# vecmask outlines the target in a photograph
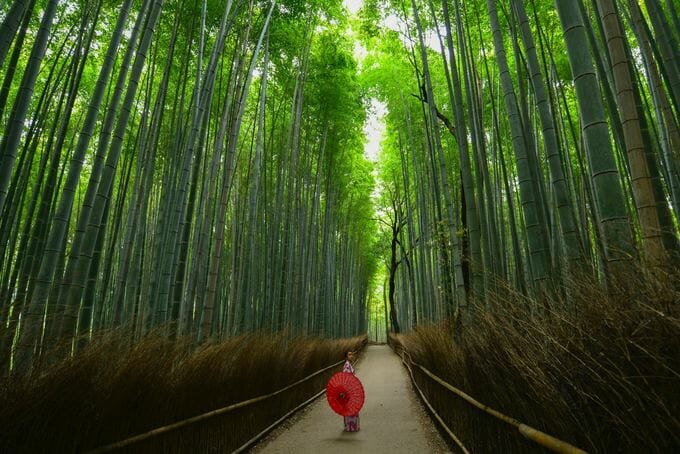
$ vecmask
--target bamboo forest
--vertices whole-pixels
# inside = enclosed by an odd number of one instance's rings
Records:
[[[77,452],[242,452],[256,435],[321,390],[348,350],[359,353],[359,374],[372,368],[371,347],[382,343],[406,373],[408,392],[417,391],[436,429],[452,452],[677,452],[680,446],[680,1],[663,0],[0,0],[0,453]],[[362,436],[371,438],[371,418],[365,415]],[[556,441],[542,442],[522,425]],[[484,413],[487,406],[512,422]]]

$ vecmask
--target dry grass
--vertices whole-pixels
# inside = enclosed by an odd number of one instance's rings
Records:
[[[628,285],[628,291],[612,294],[595,284],[571,283],[567,296],[543,305],[541,310],[530,310],[532,303],[509,289],[501,290],[476,312],[474,324],[456,334],[447,326],[421,327],[410,333],[391,338],[411,352],[413,359],[450,383],[490,406],[525,423],[592,452],[680,452],[680,333],[678,275],[655,278],[638,272],[634,285]],[[417,379],[463,441],[474,452],[541,452],[539,448],[525,440],[510,427],[475,409],[421,374]]]
[[[0,451],[13,453],[82,452],[196,415],[272,392],[342,359],[344,350],[361,348],[366,337],[337,340],[323,340],[312,338],[291,338],[284,334],[275,335],[253,334],[232,338],[220,343],[206,344],[195,350],[187,341],[171,341],[156,332],[131,346],[119,332],[101,337],[72,360],[48,366],[30,376],[0,383]],[[291,409],[322,388],[332,370],[268,401],[242,409],[130,449],[137,452],[206,452],[217,449],[221,452],[230,452]]]

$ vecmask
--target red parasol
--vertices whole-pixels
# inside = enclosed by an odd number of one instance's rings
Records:
[[[329,404],[334,411],[342,416],[350,416],[358,414],[363,405],[365,396],[364,393],[363,385],[355,375],[345,372],[339,372],[332,376],[327,385],[326,390],[326,396]]]

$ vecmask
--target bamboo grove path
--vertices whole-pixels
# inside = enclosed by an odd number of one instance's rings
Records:
[[[363,383],[366,394],[365,404],[360,413],[361,421],[361,431],[354,433],[343,433],[342,419],[329,408],[324,395],[312,404],[286,427],[278,430],[251,451],[262,454],[291,453],[438,453],[449,452],[444,442],[417,399],[405,370],[396,354],[387,345],[371,345],[366,348],[364,355],[357,368],[357,375]]]

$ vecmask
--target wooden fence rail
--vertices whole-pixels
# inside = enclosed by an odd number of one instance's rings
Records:
[[[564,454],[587,454],[585,451],[568,443],[521,422],[494,409],[478,401],[463,391],[453,386],[434,374],[423,366],[413,361],[409,352],[400,345],[395,345],[391,342],[392,348],[398,349],[402,352],[401,357],[403,362],[409,371],[412,381],[421,395],[424,395],[417,384],[412,372],[412,366],[416,367],[432,380],[459,397],[469,404],[481,410],[499,420],[516,428],[521,435],[530,440],[552,451]],[[423,397],[425,402],[450,436],[463,452],[468,452],[461,442],[439,416],[428,401]]]
[[[343,360],[319,370],[285,387],[271,393],[253,398],[189,418],[161,427],[156,428],[147,432],[104,446],[100,447],[88,452],[88,454],[98,454],[112,452],[146,441],[153,438],[162,436],[182,428],[209,420],[241,408],[266,400],[283,393],[298,385],[342,364]],[[310,399],[303,403],[302,407],[323,393],[319,392]],[[270,429],[277,424],[274,424],[266,429]],[[266,430],[257,435],[261,436]],[[249,444],[254,440],[252,439],[247,443]],[[301,407],[299,405],[296,410]]]

